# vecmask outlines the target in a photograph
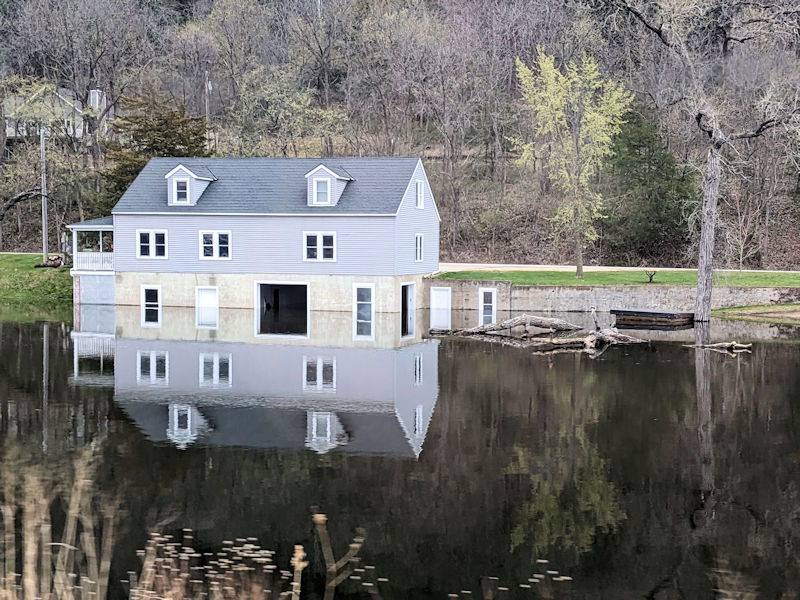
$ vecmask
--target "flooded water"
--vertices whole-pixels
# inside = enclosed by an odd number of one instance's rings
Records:
[[[196,555],[173,560],[173,575],[182,571],[181,561],[210,561],[210,555],[255,543],[273,551],[276,569],[289,571],[295,544],[302,544],[309,563],[300,575],[303,597],[322,598],[326,587],[326,535],[338,561],[356,536],[357,563],[337,565],[336,597],[435,598],[503,597],[510,598],[789,598],[800,588],[800,345],[789,329],[771,341],[756,333],[752,353],[732,356],[668,340],[610,349],[594,360],[582,354],[533,355],[530,351],[466,340],[424,340],[421,335],[399,337],[388,324],[371,344],[344,343],[334,327],[323,339],[242,341],[223,332],[138,329],[122,315],[76,319],[76,325],[0,322],[0,467],[2,588],[31,598],[76,584],[112,598],[127,598],[132,572],[142,584],[142,550],[153,532],[181,537],[188,528]],[[328,515],[324,531],[312,524],[313,511]]]

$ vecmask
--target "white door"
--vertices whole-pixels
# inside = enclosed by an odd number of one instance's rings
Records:
[[[451,287],[430,287],[430,329],[451,329]]]
[[[479,300],[478,310],[479,312],[479,320],[478,325],[486,325],[496,323],[496,298],[497,292],[496,288],[479,288],[478,292]]]
[[[199,328],[218,328],[218,289],[214,287],[196,287],[196,326]]]

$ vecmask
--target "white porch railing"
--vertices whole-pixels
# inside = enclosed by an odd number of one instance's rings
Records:
[[[113,271],[113,252],[76,252],[73,258],[73,268],[77,270],[102,271]]]

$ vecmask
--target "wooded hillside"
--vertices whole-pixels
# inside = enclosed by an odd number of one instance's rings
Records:
[[[800,97],[800,0],[766,0],[756,3],[733,0],[170,0],[3,0],[0,7],[0,119],[0,148],[0,210],[16,194],[39,187],[37,123],[46,123],[51,241],[67,222],[106,214],[147,156],[207,152],[219,156],[422,155],[442,214],[442,259],[464,261],[568,263],[582,257],[589,264],[686,266],[697,264],[703,197],[716,199],[715,228],[705,228],[715,248],[715,265],[740,268],[800,268]],[[0,251],[40,249],[39,205],[36,196],[7,208],[1,225]]]

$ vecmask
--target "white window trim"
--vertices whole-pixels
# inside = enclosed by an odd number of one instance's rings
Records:
[[[196,329],[200,329],[215,330],[219,328],[219,288],[216,286],[195,286],[195,325]],[[203,325],[200,324],[200,309],[199,298],[201,290],[214,290],[216,293],[217,304],[216,302],[216,311],[215,326]]]
[[[302,362],[302,389],[307,392],[324,393],[335,393],[337,386],[337,367],[335,358],[324,356],[310,356],[304,355]],[[324,362],[328,362],[332,363],[332,387],[327,388],[323,387],[322,376]],[[316,365],[317,382],[315,386],[310,386],[307,381],[307,367],[309,363]]]
[[[135,233],[136,257],[138,259],[166,260],[168,257],[168,230],[158,229],[153,230],[149,229],[137,229]],[[164,233],[165,256],[155,256],[155,234],[159,233]],[[140,234],[144,233],[149,234],[149,246],[151,254],[149,255],[142,255],[141,253]]]
[[[152,350],[148,351],[143,351],[139,350],[136,356],[136,368],[137,384],[142,385],[169,385],[169,352]],[[157,380],[155,376],[155,356],[162,353],[165,357],[165,371],[163,380]],[[150,375],[148,380],[143,380],[141,372],[141,357],[148,354],[150,363]]]
[[[332,187],[331,178],[327,177],[313,177],[312,180],[312,204],[319,206],[327,206],[332,205]],[[328,189],[327,202],[318,202],[317,197],[317,182],[325,181]]]
[[[418,232],[415,236],[415,262],[424,262],[424,234]]]
[[[492,302],[491,323],[497,323],[497,288],[480,287],[478,290],[478,316],[479,326],[484,324],[483,321],[484,314],[483,309],[483,296],[484,292],[492,292]]]
[[[424,209],[424,182],[421,180],[416,180],[415,193],[415,207],[418,209]]]
[[[375,284],[371,283],[353,283],[352,325],[353,341],[374,341],[375,337],[375,321],[376,307]],[[357,292],[358,288],[369,288],[371,291],[371,333],[367,336],[357,334]]]
[[[232,260],[232,235],[230,230],[202,230],[198,232],[199,255],[198,255],[200,260]],[[228,257],[219,257],[219,234],[228,234]],[[203,254],[204,245],[203,242],[203,234],[211,234],[212,236],[213,255],[209,257]]]
[[[172,204],[182,206],[191,205],[191,177],[175,177],[172,181]],[[186,182],[186,202],[179,202],[177,198],[178,198],[177,193],[178,182]]]
[[[283,281],[255,280],[254,285],[254,337],[259,338],[277,338],[300,339],[309,339],[311,335],[311,286],[309,281]],[[263,334],[259,333],[260,304],[260,284],[277,285],[304,285],[306,288],[306,319],[307,331],[305,335],[301,334]]]
[[[216,352],[210,353],[206,353],[200,352],[198,359],[198,383],[200,387],[232,387],[232,353],[220,353]],[[221,357],[227,358],[228,362],[228,378],[227,382],[220,383],[219,378],[219,366]],[[212,382],[204,381],[204,359],[211,358],[213,362],[213,367]]]
[[[337,258],[337,245],[336,232],[304,231],[302,235],[302,257],[304,262],[336,262]],[[322,238],[326,235],[333,236],[333,259],[328,259],[322,258]],[[317,239],[317,251],[318,258],[314,259],[307,258],[306,246],[307,240],[307,236],[312,236],[313,234]]]
[[[163,299],[161,285],[159,284],[142,284],[140,287],[140,322],[142,327],[160,328],[162,324],[163,306]],[[156,289],[158,293],[158,304],[157,308],[158,314],[158,321],[155,323],[145,321],[145,311],[146,307],[145,300],[145,289]]]

